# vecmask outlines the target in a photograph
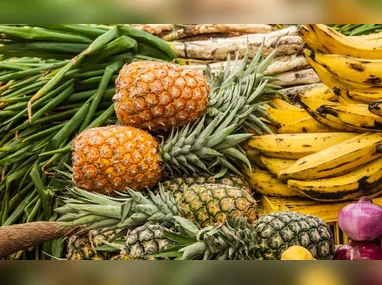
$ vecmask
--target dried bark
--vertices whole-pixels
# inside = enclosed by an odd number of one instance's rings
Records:
[[[0,227],[0,258],[4,257],[17,252],[42,243],[64,237],[73,235],[83,228],[81,227],[67,227],[63,228],[62,223],[56,222],[30,222],[32,223],[19,224],[8,226]]]

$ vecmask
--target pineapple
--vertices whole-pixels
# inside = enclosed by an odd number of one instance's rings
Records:
[[[196,184],[177,194],[165,189],[160,184],[160,190],[158,194],[148,191],[148,195],[146,196],[139,192],[129,190],[125,197],[122,196],[117,199],[111,198],[98,194],[91,193],[77,188],[70,188],[67,194],[68,198],[63,198],[64,205],[56,210],[59,213],[65,214],[58,220],[66,222],[66,225],[70,226],[77,224],[85,225],[93,228],[102,227],[106,227],[122,229],[133,228],[144,224],[149,221],[156,222],[170,228],[173,224],[173,216],[182,216],[194,222],[198,227],[203,228],[211,225],[215,223],[223,223],[227,217],[245,217],[250,225],[254,223],[257,217],[257,204],[253,197],[246,191],[236,187],[219,184],[206,184],[198,185]],[[85,213],[92,214],[84,219],[83,216]]]
[[[75,235],[69,238],[67,246],[67,251],[66,258],[69,260],[104,260],[111,259],[119,253],[117,252],[101,251],[97,251],[96,247],[102,246],[104,241],[111,237],[115,232],[113,231],[108,231],[103,233],[99,230],[91,230],[86,234],[81,236]]]
[[[247,182],[241,177],[237,175],[229,174],[224,175],[223,177],[217,178],[213,176],[206,174],[197,174],[199,175],[187,176],[183,176],[171,179],[162,183],[163,187],[170,190],[174,192],[179,192],[183,193],[187,188],[196,184],[220,184],[237,187],[243,189],[249,193],[253,193],[251,189]]]
[[[186,69],[178,65],[167,63],[151,61],[138,61],[126,65],[122,68],[116,81],[116,93],[113,98],[115,102],[115,110],[117,117],[122,124],[155,131],[168,129],[174,126],[182,126],[195,121],[206,112],[208,103],[208,96],[209,90],[207,79],[201,74],[193,70]]]
[[[93,191],[106,194],[111,194],[114,190],[123,191],[128,187],[137,190],[141,190],[146,187],[151,188],[161,179],[163,167],[159,153],[159,145],[155,138],[148,133],[142,130],[127,126],[110,126],[95,128],[84,131],[74,139],[72,146],[73,152],[72,156],[73,174],[73,181],[76,186],[87,191]]]
[[[262,102],[267,101],[266,94],[272,86],[268,85],[262,73],[274,55],[274,51],[265,59],[259,62],[262,51],[261,47],[249,65],[246,58],[234,66],[227,65],[226,70],[210,80],[211,88],[207,112],[193,124],[190,123],[197,115],[182,122],[184,126],[180,128],[175,128],[158,144],[153,136],[137,127],[154,129],[165,124],[166,119],[171,121],[166,114],[162,120],[158,117],[149,124],[140,125],[136,123],[131,126],[114,126],[100,127],[86,130],[79,134],[73,143],[73,181],[77,187],[90,191],[111,194],[113,190],[124,191],[129,188],[139,191],[147,188],[151,188],[164,178],[166,174],[184,174],[208,172],[213,174],[224,173],[228,170],[241,176],[238,169],[243,163],[249,166],[250,162],[239,145],[252,136],[243,130],[242,126],[248,126],[254,129],[268,129],[256,115],[261,109]],[[116,96],[116,106],[128,97],[120,92]],[[149,68],[145,68],[147,62],[136,62],[133,67],[141,66],[144,74]],[[119,108],[126,110],[127,107],[116,107],[117,115],[124,124]],[[120,78],[117,82],[117,90],[125,87]],[[147,105],[137,102],[136,107],[142,108]],[[130,75],[124,75],[126,81],[133,80]],[[134,75],[140,80],[140,75]],[[146,100],[151,97],[147,95]],[[274,91],[270,93],[274,96]]]
[[[201,230],[187,220],[181,217],[175,217],[178,227],[178,233],[162,228],[164,232],[164,236],[172,241],[172,247],[176,249],[170,252],[166,251],[165,256],[181,259],[245,259],[268,260],[280,260],[283,254],[287,248],[297,245],[301,246],[308,250],[316,260],[332,260],[334,253],[334,240],[329,228],[320,218],[295,212],[284,211],[263,216],[253,225],[249,225],[241,219],[228,219],[225,224]],[[162,256],[159,252],[156,256]]]
[[[148,257],[146,256],[165,249],[171,244],[170,240],[164,237],[162,229],[158,224],[148,223],[144,225],[139,227],[138,227],[133,230],[128,232],[125,239],[125,244],[118,256],[113,257],[113,260],[148,259],[155,259],[157,258]]]

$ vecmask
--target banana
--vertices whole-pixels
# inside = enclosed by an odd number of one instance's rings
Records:
[[[347,174],[337,177],[309,181],[291,180],[293,179],[288,180],[288,185],[297,191],[314,200],[326,202],[338,201],[354,199],[360,196],[374,194],[379,191],[382,183],[382,158],[379,158]]]
[[[368,110],[375,115],[380,116],[382,116],[382,100],[378,100],[378,101],[373,102],[368,105]]]
[[[380,154],[378,145],[382,146],[382,133],[376,133],[368,132],[360,135],[311,155],[305,157],[298,160],[292,165],[279,172],[278,178],[283,179],[290,179],[292,178],[301,180],[316,179],[328,177],[339,176],[348,173],[353,170],[362,165],[382,156],[382,152]]]
[[[290,159],[286,159],[274,158],[266,156],[261,154],[260,157],[260,159],[265,167],[269,170],[272,174],[277,175],[283,170],[294,164],[296,161],[297,160]]]
[[[349,133],[333,132],[331,133],[319,133],[297,134],[276,134],[253,137],[248,141],[248,146],[259,151],[263,154],[272,157],[290,159],[298,159],[317,152],[351,138],[358,134]]]
[[[338,101],[342,104],[361,104],[363,103],[359,101],[352,98],[350,94],[349,95],[349,91],[342,88],[335,87],[334,86],[333,91],[338,97]]]
[[[340,104],[338,103],[320,100],[316,100],[309,98],[300,98],[300,105],[316,120],[320,123],[330,128],[331,128],[344,131],[353,132],[360,132],[360,130],[350,127],[343,123],[336,117],[333,116],[329,114],[320,114],[316,111],[320,106],[325,105],[331,105],[336,106]]]
[[[278,130],[279,135],[280,134],[287,134],[308,133],[319,133],[332,132],[336,132],[337,130],[328,127],[318,122],[313,118],[309,116],[310,117],[303,118],[297,121],[296,121],[289,123],[281,124]]]
[[[336,74],[334,74],[328,70],[322,65],[313,60],[314,56],[312,51],[307,49],[304,49],[304,54],[306,59],[315,71],[318,76],[324,84],[333,89],[333,88],[337,87],[347,89],[365,89],[370,88],[373,86],[372,85],[353,82],[343,78],[338,77]]]
[[[286,101],[280,98],[276,97],[274,98],[273,98],[271,102],[280,109],[287,110],[285,109],[290,110],[301,111],[301,108],[298,107],[293,105]]]
[[[294,122],[303,118],[305,118],[309,117],[309,115],[305,110],[301,109],[297,110],[285,109],[276,109],[269,106],[265,106],[265,111],[268,116],[278,125]]]
[[[244,167],[243,173],[250,185],[253,190],[265,196],[286,197],[304,197],[304,195],[296,191],[291,188],[285,183],[284,183],[279,179],[271,175],[268,171],[264,171],[254,168],[253,167],[251,172],[248,167]]]
[[[333,90],[324,84],[320,84],[320,85],[314,87],[306,92],[302,95],[300,96],[303,98],[310,98],[315,99],[328,101],[332,101],[334,102],[338,100],[337,97],[337,96],[333,91]]]
[[[375,87],[382,86],[382,60],[371,60],[355,58],[336,54],[326,54],[319,52],[314,51],[310,51],[310,56],[312,60],[324,67],[330,72],[340,78],[345,79],[349,81],[373,86]]]
[[[367,88],[369,89],[365,89],[355,90],[356,89],[348,90],[346,93],[349,98],[360,102],[367,103],[373,102],[378,100],[382,100],[382,88]]]
[[[245,150],[246,155],[250,162],[263,169],[267,169],[266,165],[264,164],[260,158],[260,152],[256,150],[250,149],[249,150]]]
[[[338,118],[342,122],[347,125],[362,130],[378,131],[382,131],[382,117],[374,114],[369,111],[369,106],[365,104],[350,104],[346,105],[340,105],[336,106],[328,105],[324,105],[317,109],[317,112],[321,114],[329,114]]]
[[[300,34],[301,36],[311,48],[328,53],[346,55],[357,58],[370,59],[382,59],[382,41],[378,40],[372,40],[366,41],[361,38],[357,40],[356,38],[349,38],[346,36],[323,24],[315,24],[311,25],[306,25],[304,29],[300,29]],[[315,37],[309,34],[314,33]],[[313,40],[317,38],[317,42]]]

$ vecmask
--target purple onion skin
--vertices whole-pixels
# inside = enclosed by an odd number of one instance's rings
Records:
[[[367,197],[361,197],[357,203],[352,203],[346,206],[339,212],[338,219],[338,224],[341,230],[348,235],[349,238],[354,241],[369,241],[374,240],[382,236],[382,207],[378,205],[372,203],[371,199]]]
[[[343,245],[337,249],[334,255],[334,260],[382,260],[382,249],[374,243],[370,242],[360,242],[350,241],[345,245]]]

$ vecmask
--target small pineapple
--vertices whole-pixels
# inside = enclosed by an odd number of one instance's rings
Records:
[[[182,126],[195,121],[206,112],[208,103],[208,96],[209,90],[207,79],[201,74],[193,70],[186,69],[178,65],[174,64],[152,61],[138,61],[126,65],[122,68],[116,81],[116,93],[113,98],[115,102],[115,109],[117,117],[122,124],[155,131],[168,129],[174,126]]]
[[[151,257],[147,257],[147,255],[153,254],[165,249],[171,244],[170,240],[164,237],[162,228],[158,224],[148,223],[144,225],[139,227],[138,227],[133,230],[128,232],[125,239],[125,245],[118,256],[114,257],[113,260],[129,260],[144,259],[153,260],[158,258]]]
[[[103,245],[103,242],[112,236],[116,232],[112,231],[108,231],[103,233],[99,230],[90,230],[87,234],[80,236],[76,235],[69,238],[68,243],[66,249],[67,249],[66,258],[69,260],[107,260],[112,258],[118,254],[118,252],[102,251],[97,251],[96,248]]]
[[[256,258],[269,260],[276,259],[280,259],[284,251],[289,247],[296,245],[302,246],[310,251],[314,258],[319,259],[332,259],[334,251],[334,239],[332,234],[326,223],[318,217],[310,215],[304,215],[297,212],[283,211],[285,212],[277,212],[262,216],[258,220],[255,225],[256,239],[257,248],[255,252]]]

